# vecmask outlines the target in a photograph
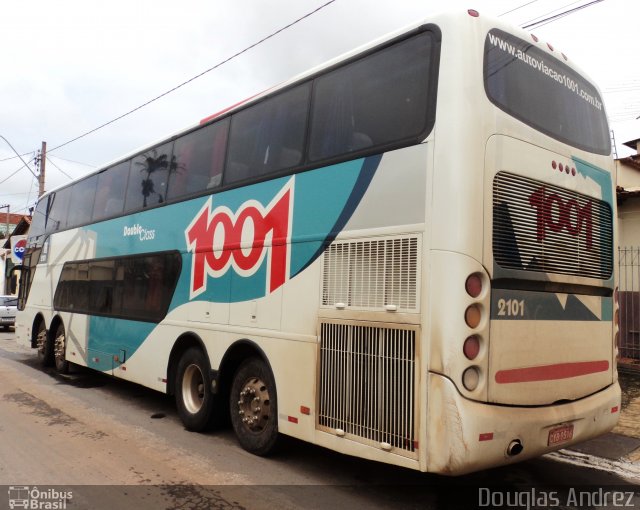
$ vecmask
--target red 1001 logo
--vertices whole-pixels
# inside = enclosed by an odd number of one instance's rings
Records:
[[[267,266],[266,292],[271,293],[287,281],[290,258],[290,243],[294,188],[294,181],[292,177],[266,207],[254,199],[242,204],[235,213],[225,206],[219,206],[212,210],[213,198],[210,198],[191,223],[185,232],[188,249],[192,254],[192,265],[190,295],[193,298],[205,291],[207,286],[207,276],[218,277],[224,275],[231,267],[239,275],[245,277],[253,275],[261,266],[265,256],[269,258]]]
[[[587,249],[591,250],[593,246],[593,235],[592,202],[588,201],[582,206],[575,198],[565,199],[555,193],[546,192],[545,187],[540,187],[529,198],[530,205],[536,209],[537,217],[537,240],[542,243],[547,237],[547,229],[557,233],[565,230],[572,236],[579,237],[584,230]]]

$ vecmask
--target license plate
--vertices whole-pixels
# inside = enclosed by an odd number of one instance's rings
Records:
[[[548,446],[550,446],[566,442],[573,438],[574,427],[573,423],[568,425],[564,425],[550,430],[548,437]]]

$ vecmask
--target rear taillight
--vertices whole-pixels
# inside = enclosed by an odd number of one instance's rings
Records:
[[[486,383],[481,366],[484,362],[484,357],[481,353],[483,346],[483,329],[487,323],[486,317],[489,293],[488,277],[480,271],[476,271],[467,276],[464,284],[466,293],[471,299],[465,310],[464,317],[466,325],[470,330],[461,346],[465,359],[474,363],[472,364],[464,363],[462,367],[461,382],[465,390],[469,392],[476,392],[482,389]]]
[[[472,335],[466,339],[463,345],[463,352],[466,358],[470,360],[474,360],[478,356],[480,349],[480,338],[476,335]]]
[[[476,298],[481,294],[482,290],[482,279],[479,273],[472,274],[466,279],[465,286],[466,291],[471,297]]]
[[[465,321],[468,327],[472,329],[476,329],[480,325],[482,314],[480,306],[476,304],[468,306],[465,312]]]
[[[613,318],[614,322],[613,326],[614,334],[614,352],[616,359],[618,355],[619,336],[620,328],[620,314],[619,295],[619,291],[618,287],[615,287],[613,295],[613,303],[614,313]]]
[[[480,381],[480,373],[478,367],[473,366],[466,369],[463,374],[462,381],[465,388],[469,391],[473,391],[477,388]]]

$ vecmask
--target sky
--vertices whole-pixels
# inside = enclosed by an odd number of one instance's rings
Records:
[[[0,134],[0,170],[0,216],[8,203],[12,212],[24,213],[36,202],[38,183],[15,155],[8,143],[30,163],[42,141],[47,141],[46,189],[51,189],[94,170],[141,147],[193,125],[212,114],[369,41],[442,10],[444,3],[426,0],[220,0],[112,0],[103,3],[84,0],[31,0],[20,2],[3,2],[0,18]],[[640,69],[637,63],[640,34],[636,26],[640,16],[640,2],[633,0],[604,0],[530,31],[566,54],[600,86],[620,157],[630,154],[620,143],[640,136]],[[587,3],[593,0],[447,0],[447,9],[477,9],[481,15],[499,16],[517,27]],[[127,116],[72,143],[59,146],[138,107],[211,68],[313,11],[308,17],[209,72]]]

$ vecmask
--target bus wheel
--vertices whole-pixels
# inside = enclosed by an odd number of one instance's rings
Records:
[[[211,390],[212,383],[209,362],[202,350],[191,347],[181,357],[177,367],[177,373],[175,391],[176,404],[179,415],[186,429],[193,431],[204,431],[211,426],[215,406],[213,394]]]
[[[69,371],[69,363],[66,359],[66,336],[64,327],[62,323],[57,326],[53,344],[53,351],[56,370],[62,374],[67,374]]]
[[[54,359],[52,342],[49,340],[45,326],[43,321],[39,321],[36,337],[37,357],[39,362],[43,367],[47,367],[53,365]]]
[[[244,361],[236,372],[231,389],[230,400],[230,416],[235,433],[242,447],[253,454],[264,456],[272,452],[275,448],[278,438],[277,415],[277,402],[275,384],[272,373],[264,361],[258,358],[251,358]]]

